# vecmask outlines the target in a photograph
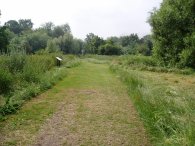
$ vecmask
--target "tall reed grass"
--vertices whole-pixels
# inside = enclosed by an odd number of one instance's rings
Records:
[[[154,80],[144,75],[145,74],[141,71],[126,69],[119,65],[113,64],[109,67],[112,71],[120,75],[121,80],[126,83],[130,96],[134,103],[139,113],[141,118],[144,122],[146,128],[150,134],[151,140],[154,145],[169,146],[193,146],[195,143],[195,112],[194,114],[195,109],[194,105],[195,103],[195,99],[194,92],[186,92],[188,91],[178,89],[164,83],[159,80]]]
[[[128,55],[124,55],[119,57],[114,60],[115,64],[117,64],[127,68],[130,68],[134,70],[145,70],[155,72],[162,72],[169,73],[171,72],[181,74],[190,74],[194,73],[194,69],[190,68],[182,68],[184,69],[169,67],[163,66],[156,61],[155,59],[150,56],[142,56]]]
[[[60,54],[33,55],[18,54],[14,54],[10,56],[4,55],[0,56],[0,99],[0,120],[3,120],[5,115],[14,113],[21,107],[25,100],[28,100],[36,96],[42,92],[52,87],[56,82],[60,80],[68,74],[64,66],[71,67],[79,66],[80,62],[75,56],[64,56]],[[56,67],[56,56],[63,58],[63,64],[62,68]]]

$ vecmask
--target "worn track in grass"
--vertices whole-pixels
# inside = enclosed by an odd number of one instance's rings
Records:
[[[6,121],[0,123],[0,145],[29,145],[38,146],[81,145],[115,145],[142,146],[150,145],[142,123],[139,118],[128,95],[125,87],[115,75],[110,72],[108,65],[104,64],[97,64],[84,62],[78,67],[69,69],[69,75],[62,81],[52,89],[25,104],[23,108],[15,115],[10,116]]]

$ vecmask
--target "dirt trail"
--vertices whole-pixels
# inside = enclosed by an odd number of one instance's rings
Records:
[[[150,145],[145,132],[143,125],[138,116],[124,86],[115,75],[110,72],[108,66],[104,64],[95,64],[83,62],[82,65],[76,68],[70,69],[70,73],[68,77],[63,80],[56,88],[58,88],[57,94],[65,97],[56,105],[58,106],[56,110],[52,115],[47,117],[39,127],[38,130],[28,144],[34,146],[61,146],[65,145],[72,146],[83,145],[87,146],[96,145],[110,145],[117,146],[121,145],[130,146],[145,146]]]

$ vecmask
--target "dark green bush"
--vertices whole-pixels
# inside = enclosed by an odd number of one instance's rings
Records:
[[[128,56],[126,60],[128,60],[125,62],[129,65],[133,65],[132,64],[136,65],[140,65],[153,66],[157,66],[157,64],[155,60],[151,57],[141,56]]]
[[[5,94],[9,92],[12,88],[13,84],[13,78],[10,72],[5,69],[1,69],[0,67],[0,94]]]
[[[21,72],[23,68],[26,63],[26,55],[16,54],[9,56],[9,61],[8,59],[7,65],[11,73]]]
[[[102,55],[119,55],[123,52],[122,51],[121,47],[111,44],[107,44],[100,46],[99,51],[99,53]]]
[[[0,120],[2,115],[3,116],[10,114],[16,113],[16,112],[21,106],[21,104],[16,103],[14,104],[5,104],[4,106],[0,107]]]

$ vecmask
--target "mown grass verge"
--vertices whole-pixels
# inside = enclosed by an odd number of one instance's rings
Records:
[[[173,145],[182,146],[186,145],[192,146],[195,142],[195,136],[194,138],[195,132],[195,118],[194,110],[195,100],[193,88],[186,90],[184,88],[177,85],[169,84],[165,82],[160,78],[156,80],[148,76],[143,71],[133,70],[128,69],[121,66],[117,64],[112,64],[110,67],[111,70],[119,75],[122,81],[128,86],[129,94],[135,105],[139,113],[141,118],[144,122],[145,126],[149,133],[153,144],[156,145],[172,146]]]

